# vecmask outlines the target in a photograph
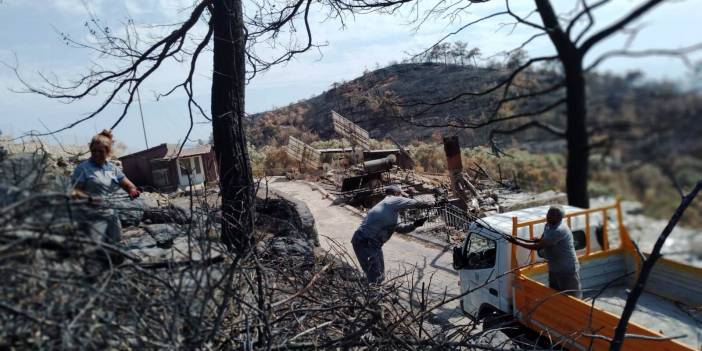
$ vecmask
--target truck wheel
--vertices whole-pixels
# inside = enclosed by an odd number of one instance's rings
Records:
[[[549,338],[532,330],[520,323],[511,315],[490,307],[483,312],[482,323],[483,331],[497,329],[512,340],[519,343],[538,346],[545,349],[562,350],[568,350],[561,347],[554,348],[551,344]]]
[[[482,320],[482,324],[483,330],[487,330],[499,328],[501,329],[504,328],[503,332],[511,329],[517,324],[512,315],[499,311],[492,310],[484,314]]]

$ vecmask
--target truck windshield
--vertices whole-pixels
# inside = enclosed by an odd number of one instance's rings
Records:
[[[466,261],[467,265],[463,268],[468,269],[485,269],[494,267],[496,260],[496,245],[495,241],[486,238],[478,234],[472,233],[469,238],[465,248]]]

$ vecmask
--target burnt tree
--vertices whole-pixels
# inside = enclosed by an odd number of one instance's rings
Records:
[[[566,32],[560,24],[558,17],[551,4],[550,0],[535,0],[535,5],[544,25],[544,30],[553,44],[563,68],[566,97],[566,123],[565,136],[568,151],[566,188],[570,204],[585,208],[589,207],[589,199],[587,183],[588,179],[588,163],[590,151],[587,123],[585,72],[583,65],[585,56],[595,44],[622,29],[629,23],[659,4],[663,0],[651,0],[645,3],[621,20],[589,38],[579,48],[576,41],[569,37],[570,26]],[[590,17],[592,9],[585,4],[585,14]]]
[[[42,84],[35,86],[21,76],[17,67],[12,67],[18,79],[27,91],[71,103],[106,90],[99,105],[86,116],[71,123],[62,128],[45,133],[27,133],[32,136],[50,135],[72,128],[105,112],[107,107],[117,104],[122,106],[112,129],[117,128],[126,116],[138,92],[139,87],[167,62],[189,62],[189,68],[183,74],[185,78],[170,89],[158,95],[159,98],[180,91],[184,92],[190,126],[183,139],[182,148],[190,135],[197,114],[212,122],[214,147],[218,158],[222,203],[221,239],[231,249],[242,254],[250,247],[254,223],[254,186],[248,154],[244,124],[245,108],[245,85],[259,73],[319,46],[313,42],[310,13],[327,13],[328,19],[336,19],[344,23],[344,15],[382,11],[392,12],[410,0],[330,0],[322,2],[311,0],[295,0],[281,4],[264,1],[250,3],[249,15],[245,17],[242,0],[198,0],[185,12],[186,19],[172,27],[171,32],[150,42],[140,39],[139,30],[132,19],[126,20],[125,35],[115,34],[106,23],[93,16],[86,22],[91,40],[77,40],[63,32],[60,37],[67,45],[96,52],[109,63],[110,67],[97,63],[76,81],[60,82],[41,74]],[[193,83],[196,74],[197,60],[206,49],[212,49],[213,58],[210,115],[202,108],[195,97]],[[265,57],[256,53],[256,46],[263,43],[280,49]],[[204,36],[197,33],[197,28],[204,25]]]
[[[507,65],[508,72],[484,89],[463,92],[433,101],[419,100],[405,101],[397,104],[405,110],[397,117],[411,124],[424,127],[443,127],[477,129],[492,126],[489,135],[494,149],[499,150],[495,143],[495,136],[514,134],[530,129],[539,129],[556,137],[565,139],[567,144],[567,170],[566,189],[570,205],[589,208],[588,184],[589,158],[592,148],[610,146],[611,140],[603,137],[602,133],[607,127],[603,125],[594,125],[588,120],[586,83],[588,73],[608,58],[619,56],[629,57],[670,56],[687,60],[687,55],[702,48],[699,44],[677,49],[652,49],[640,51],[631,50],[627,47],[602,54],[586,65],[586,57],[593,47],[614,35],[624,33],[632,40],[637,33],[636,29],[626,31],[627,26],[659,5],[663,0],[648,0],[634,8],[619,19],[590,34],[596,21],[594,11],[610,2],[606,0],[591,2],[578,0],[574,10],[564,14],[557,13],[550,0],[534,0],[534,10],[525,16],[516,13],[510,6],[510,0],[505,0],[503,9],[484,15],[473,21],[460,25],[459,29],[448,34],[417,56],[421,57],[441,46],[445,40],[479,23],[496,18],[508,17],[514,22],[501,24],[512,28],[523,27],[533,33],[521,45],[505,54],[511,59],[524,54],[523,49],[531,43],[542,38],[548,38],[555,49],[556,55],[537,57]],[[431,110],[440,105],[455,103],[462,99],[479,98],[496,97],[494,103],[488,103],[487,114],[478,118],[455,116],[432,117]],[[563,72],[555,83],[550,82],[532,89],[525,89],[519,80],[527,80],[535,65],[549,62],[558,64]],[[439,10],[430,12],[422,21],[432,16],[459,18],[470,10],[477,13],[476,6],[491,0],[471,0],[469,5],[447,5]],[[539,120],[544,114],[562,106],[566,107],[562,126],[552,125]],[[535,13],[540,17],[541,23],[534,22],[528,18]],[[541,98],[541,106],[532,106],[531,101],[535,98]],[[511,106],[514,111],[505,112]]]
[[[218,157],[221,195],[222,199],[222,239],[224,243],[241,251],[245,250],[248,246],[254,223],[253,212],[254,193],[253,180],[247,149],[246,137],[243,122],[245,111],[244,107],[246,66],[245,59],[246,40],[244,32],[242,0],[223,0],[213,2],[211,24],[213,31],[213,75],[211,95],[211,111],[215,151]]]
[[[557,51],[558,57],[562,64],[565,77],[566,103],[567,108],[565,137],[567,141],[567,149],[568,153],[567,162],[566,190],[570,204],[585,208],[589,207],[589,198],[587,185],[588,177],[588,165],[589,153],[587,129],[586,92],[583,65],[583,58],[575,44],[562,29],[557,16],[549,0],[535,0],[536,6],[545,27],[546,32]]]

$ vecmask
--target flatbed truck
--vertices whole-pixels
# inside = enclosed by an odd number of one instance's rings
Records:
[[[566,206],[564,219],[572,230],[579,261],[583,298],[579,299],[548,287],[548,263],[535,252],[510,243],[505,236],[533,239],[543,232],[548,205],[493,215],[474,221],[470,226],[463,244],[453,249],[454,268],[458,270],[462,295],[460,304],[464,313],[473,319],[487,321],[506,320],[548,339],[550,344],[573,350],[608,350],[626,300],[629,290],[637,278],[646,255],[639,251],[623,223],[620,202],[616,201],[613,205],[589,209]],[[702,350],[702,269],[660,257],[648,280],[645,290],[628,325],[626,338],[622,350]]]

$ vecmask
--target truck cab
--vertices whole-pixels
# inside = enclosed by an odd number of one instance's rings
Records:
[[[495,312],[512,314],[512,287],[514,274],[510,274],[513,267],[512,263],[513,245],[504,238],[513,235],[513,217],[523,221],[536,220],[545,216],[549,206],[536,207],[498,214],[476,220],[470,225],[466,237],[461,246],[454,248],[454,267],[459,273],[461,291],[464,295],[461,300],[462,311],[472,319],[479,320]],[[585,219],[582,215],[565,218],[573,234],[576,251],[581,255],[587,252],[601,250],[602,246],[602,220]],[[537,253],[521,247],[516,247],[516,259],[523,264],[536,264],[545,261]],[[540,237],[545,226],[541,224],[517,231],[517,237],[532,239]],[[584,211],[579,207],[563,206],[566,215]],[[586,240],[586,234],[591,238]]]

